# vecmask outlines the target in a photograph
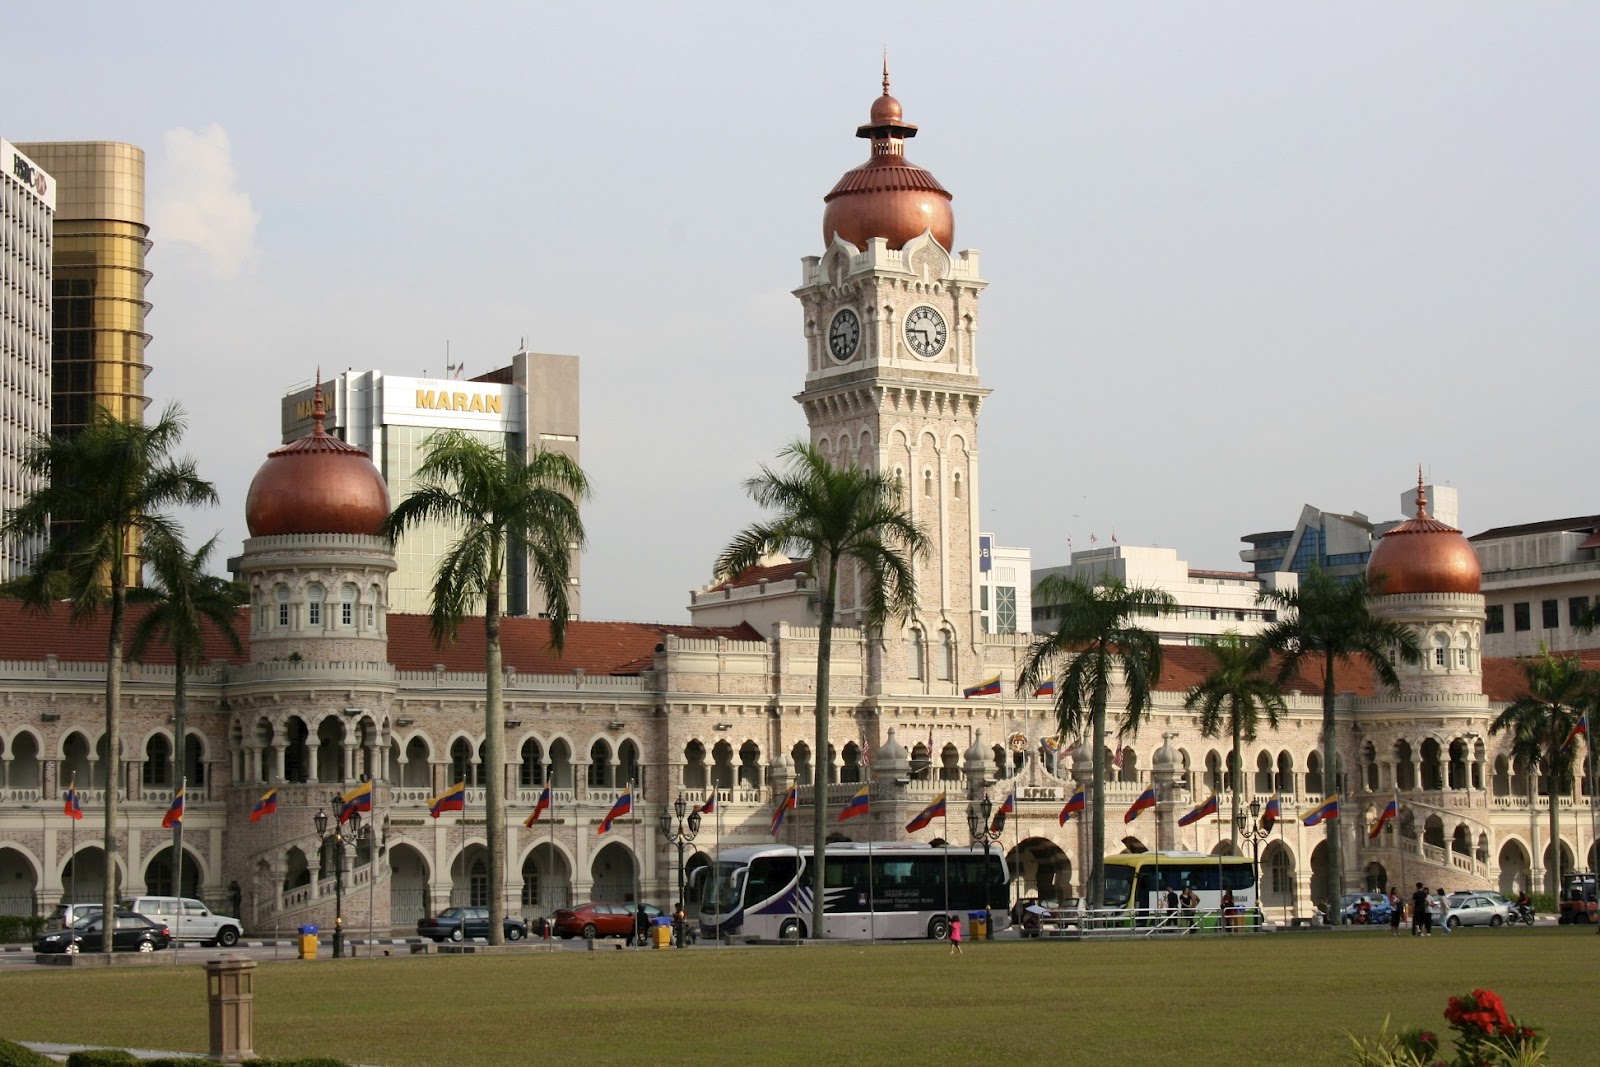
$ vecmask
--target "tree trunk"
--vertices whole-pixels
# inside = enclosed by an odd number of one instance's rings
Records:
[[[1241,726],[1238,703],[1233,701],[1230,718],[1232,730],[1232,740],[1235,765],[1232,784],[1232,806],[1230,826],[1230,844],[1235,855],[1239,854],[1237,837],[1241,810],[1241,781],[1242,775]]]
[[[120,753],[120,702],[124,636],[126,577],[124,558],[126,531],[118,527],[114,534],[115,546],[110,571],[111,598],[106,685],[106,782],[104,806],[104,839],[103,942],[102,951],[108,954],[113,952],[117,879],[117,839],[118,793],[121,770]]]
[[[185,756],[186,704],[186,669],[185,656],[182,650],[175,649],[174,729],[174,770],[172,781],[175,791],[184,781],[186,764]],[[181,835],[177,840],[172,859],[172,882],[174,895],[183,896],[181,879],[182,865]],[[185,797],[185,814],[187,817],[187,797]]]
[[[506,826],[505,799],[505,753],[502,652],[500,640],[501,618],[500,606],[501,580],[496,574],[486,584],[485,630],[486,636],[486,707],[484,768],[486,837],[489,860],[489,943],[496,946],[504,943],[506,867],[505,860]]]
[[[1561,753],[1559,748],[1553,745],[1547,750],[1546,758],[1549,801],[1549,817],[1550,839],[1548,847],[1551,855],[1550,876],[1550,891],[1559,899],[1562,886],[1562,853],[1559,826],[1559,804],[1560,788],[1557,770]]]
[[[836,607],[838,558],[832,556],[828,561],[827,589],[820,606],[820,615],[815,712],[815,746],[813,754],[813,812],[814,818],[813,855],[810,873],[810,883],[813,894],[811,936],[819,939],[825,936],[825,905],[823,879],[826,844],[826,772],[829,730],[831,642]]]
[[[1092,810],[1090,872],[1088,883],[1090,908],[1105,907],[1104,890],[1105,816],[1104,784],[1105,780],[1105,721],[1108,698],[1107,684],[1103,670],[1098,673],[1091,707],[1094,805]]]
[[[1334,656],[1331,651],[1324,651],[1326,657],[1323,699],[1323,738],[1322,796],[1324,800],[1334,795],[1335,747],[1335,687]],[[1339,818],[1325,820],[1329,860],[1330,901],[1335,908],[1339,907],[1343,894],[1343,871],[1340,851]]]

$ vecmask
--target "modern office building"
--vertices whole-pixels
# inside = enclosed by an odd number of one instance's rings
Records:
[[[443,429],[461,430],[525,454],[535,447],[561,452],[579,461],[579,361],[577,356],[524,352],[516,353],[508,365],[469,380],[419,378],[394,375],[378,370],[342,372],[322,384],[329,433],[369,453],[386,481],[392,502],[402,501],[418,484],[416,474],[428,435]],[[437,562],[450,543],[450,530],[439,524],[425,524],[408,533],[397,546],[397,570],[387,584],[391,611],[424,613],[431,609],[430,592]],[[546,605],[530,579],[526,558],[511,560],[506,609],[511,615],[542,615]],[[290,392],[282,403],[282,431],[285,444],[300,438],[312,428],[313,384]],[[570,562],[569,607],[574,618],[581,613],[580,561],[575,551]]]
[[[1290,570],[1303,579],[1313,564],[1334,578],[1364,574],[1374,541],[1402,520],[1374,521],[1358,510],[1345,515],[1305,505],[1294,528],[1245,535],[1240,539],[1253,547],[1240,551],[1240,557],[1259,575]],[[1450,526],[1458,526],[1458,493],[1452,486],[1422,484],[1401,493],[1401,515],[1414,514],[1419,491],[1428,494],[1430,516]]]
[[[1469,538],[1482,564],[1486,617],[1484,632],[1484,654],[1498,656],[1536,656],[1544,646],[1558,653],[1600,648],[1600,631],[1584,631],[1579,623],[1600,597],[1600,515],[1588,515],[1493,528]]]
[[[12,144],[0,138],[0,523],[38,486],[23,472],[21,460],[29,442],[51,430],[51,311],[56,181],[44,168]],[[0,582],[23,575],[42,546],[36,543],[7,542],[0,545]]]
[[[1198,644],[1203,638],[1219,636],[1230,631],[1244,635],[1254,634],[1276,620],[1275,611],[1258,603],[1263,589],[1292,589],[1298,585],[1298,576],[1291,572],[1254,573],[1198,570],[1189,567],[1173,548],[1116,544],[1072,553],[1070,564],[1033,571],[1034,588],[1048,576],[1059,574],[1093,584],[1108,576],[1121,580],[1125,585],[1156,589],[1170,594],[1177,604],[1173,612],[1140,620],[1142,626],[1156,633],[1163,644]],[[1032,606],[1034,630],[1043,634],[1059,626],[1060,606],[1035,594]]]
[[[144,297],[151,274],[144,264],[151,244],[145,219],[144,152],[135,145],[115,142],[23,142],[16,146],[50,174],[56,183],[52,373],[52,432],[69,435],[88,424],[97,405],[119,418],[142,420],[149,399],[145,392],[146,350],[150,337],[145,328],[150,305]]]

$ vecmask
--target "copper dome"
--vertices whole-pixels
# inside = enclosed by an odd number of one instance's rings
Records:
[[[873,142],[869,161],[845,173],[824,198],[823,243],[830,244],[836,234],[864,251],[871,237],[886,238],[889,249],[898,249],[928,230],[945,250],[953,250],[952,196],[928,171],[904,159],[904,140],[915,136],[918,127],[903,122],[901,105],[889,92],[888,74],[885,66],[883,94],[872,104],[869,123],[858,128],[857,136]]]
[[[1374,547],[1367,568],[1369,584],[1375,595],[1451,593],[1476,594],[1480,592],[1482,570],[1477,555],[1460,530],[1430,517],[1426,512],[1427,499],[1419,472],[1417,515],[1387,532]]]
[[[319,381],[314,395],[313,428],[308,435],[270,453],[253,480],[246,499],[246,522],[251,537],[293,534],[349,534],[376,535],[390,511],[388,490],[384,478],[363,450],[324,432],[325,410]]]

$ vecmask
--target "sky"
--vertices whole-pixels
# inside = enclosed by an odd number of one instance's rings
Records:
[[[192,535],[240,551],[247,485],[279,435],[279,397],[323,368],[443,377],[447,351],[472,376],[506,364],[519,347],[581,356],[581,461],[593,481],[582,589],[586,618],[678,622],[731,535],[759,516],[741,483],[804,431],[800,257],[822,253],[821,198],[867,151],[854,134],[878,91],[884,49],[907,120],[922,127],[906,154],[954,193],[955,245],[984,253],[978,365],[988,397],[980,426],[982,526],[1003,544],[1031,547],[1036,567],[1060,564],[1091,541],[1171,546],[1195,568],[1240,570],[1241,534],[1292,527],[1305,504],[1392,520],[1418,471],[1458,489],[1465,530],[1599,512],[1590,465],[1600,318],[1600,4],[1547,2],[1012,4],[715,3],[146,5],[130,20],[123,4],[0,8],[7,83],[0,134],[11,141],[100,139],[132,142],[147,150],[152,410],[177,401],[191,419],[186,444],[221,495],[221,507],[184,516]]]

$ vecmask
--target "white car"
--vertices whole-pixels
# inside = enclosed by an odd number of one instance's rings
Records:
[[[1449,912],[1447,921],[1452,929],[1461,926],[1483,925],[1497,927],[1507,924],[1511,917],[1512,905],[1499,894],[1483,893],[1457,893],[1448,895]]]
[[[190,898],[142,896],[124,900],[121,905],[169,927],[174,941],[197,941],[203,944],[231,947],[238,942],[242,928],[239,919],[212,913],[201,900]]]

